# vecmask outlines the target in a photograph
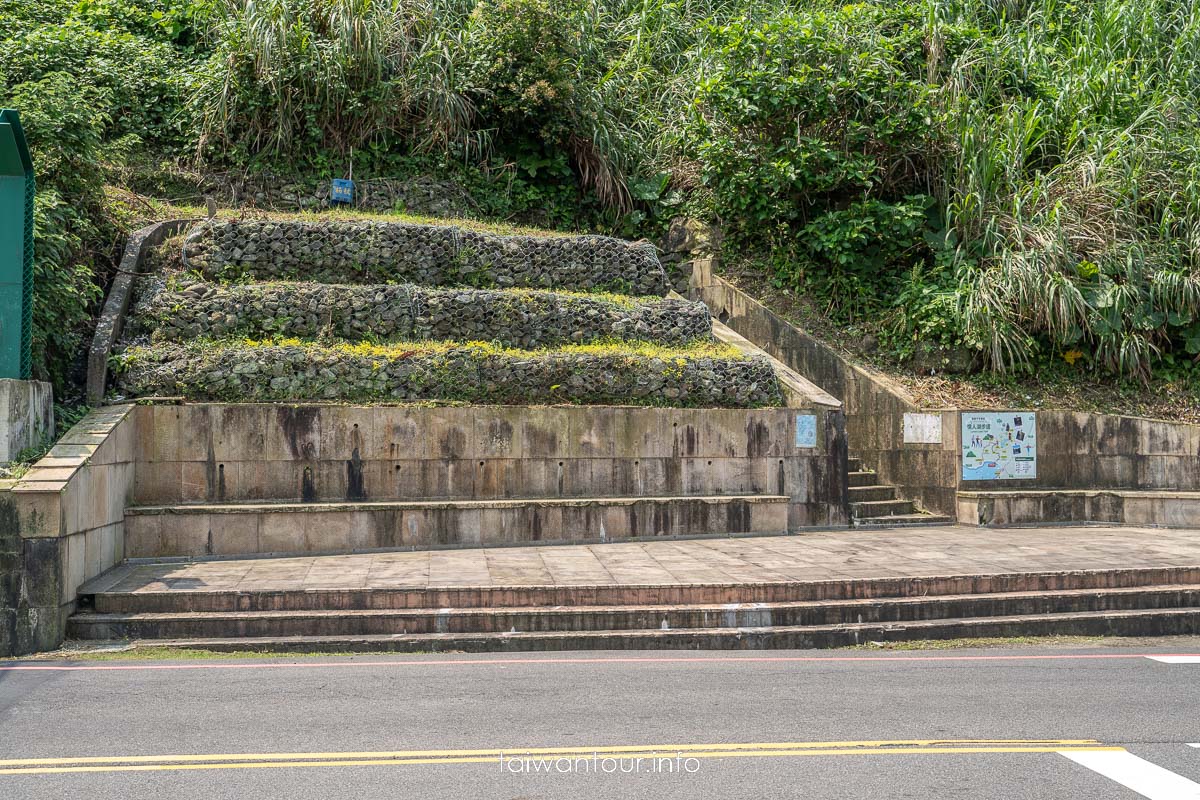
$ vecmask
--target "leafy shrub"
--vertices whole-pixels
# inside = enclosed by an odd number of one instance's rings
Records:
[[[932,199],[925,196],[913,196],[896,204],[872,199],[853,202],[849,206],[818,216],[799,230],[792,259],[780,266],[778,275],[791,284],[804,287],[822,303],[827,314],[839,320],[852,321],[880,310],[889,304],[905,268],[922,258],[925,251],[926,209]]]
[[[92,96],[93,103],[102,102],[97,111],[112,121],[114,135],[131,134],[150,142],[176,141],[181,131],[177,117],[181,94],[179,74],[172,69],[175,57],[169,45],[120,30],[96,30],[77,20],[70,20],[61,24],[43,26],[3,43],[5,78],[13,85],[34,81],[53,73],[70,74],[83,85],[106,90]]]
[[[572,106],[576,98],[575,65],[579,57],[578,34],[573,33],[577,14],[560,0],[481,0],[471,13],[466,40],[470,60],[465,66],[465,77],[479,114],[493,123],[502,136],[517,139],[532,137],[546,144],[560,144],[572,130]]]
[[[38,378],[56,380],[60,395],[67,367],[78,351],[84,329],[100,293],[88,250],[102,234],[98,220],[103,220],[102,133],[107,119],[101,110],[106,103],[102,92],[80,85],[74,77],[65,73],[52,73],[42,79],[13,87],[8,101],[21,110],[22,122],[34,158],[38,184],[34,223],[35,248],[32,358]]]
[[[928,146],[932,112],[924,86],[907,72],[898,51],[911,44],[911,36],[892,37],[878,26],[885,9],[867,6],[848,6],[836,11],[810,11],[780,16],[764,23],[749,21],[731,23],[714,31],[715,66],[699,85],[694,131],[695,151],[707,183],[713,188],[719,212],[737,232],[754,237],[759,230],[806,222],[845,201],[864,196],[900,192],[911,188]]]

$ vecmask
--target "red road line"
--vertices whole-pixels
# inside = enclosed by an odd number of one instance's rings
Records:
[[[856,662],[887,662],[891,663],[1077,660],[1114,660],[1145,659],[1151,656],[1179,656],[1196,657],[1200,654],[1137,653],[1131,654],[980,655],[976,656],[734,656],[688,657],[629,657],[597,658],[593,657],[473,659],[360,661],[306,663],[302,662],[209,663],[199,664],[124,664],[76,665],[36,664],[0,665],[0,672],[25,671],[63,671],[192,670],[215,669],[303,669],[426,666],[521,665],[566,664],[692,664],[749,662],[763,663]]]

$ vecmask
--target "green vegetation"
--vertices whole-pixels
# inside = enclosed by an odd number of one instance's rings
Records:
[[[41,373],[65,382],[113,254],[116,229],[110,185],[135,169],[259,170],[324,179],[354,166],[356,176],[434,175],[467,187],[480,217],[651,237],[680,213],[717,221],[725,227],[727,256],[808,297],[836,325],[862,325],[894,358],[908,358],[925,348],[962,354],[971,367],[1002,373],[1063,369],[1081,376],[1200,381],[1200,105],[1200,8],[1182,0],[880,0],[847,5],[815,0],[182,0],[0,0],[0,104],[17,106],[25,116],[39,171],[37,359]]]
[[[839,649],[867,651],[920,651],[993,648],[1000,649],[1013,649],[1029,647],[1064,646],[1086,646],[1091,647],[1110,646],[1119,646],[1130,641],[1113,637],[1058,635],[1043,636],[989,637],[942,639],[924,639],[901,641],[877,641]]]
[[[293,347],[332,350],[352,355],[398,358],[414,355],[437,354],[466,349],[479,357],[498,356],[517,358],[529,358],[541,355],[585,356],[657,359],[672,363],[690,359],[708,358],[726,360],[749,360],[749,356],[731,345],[717,342],[699,342],[677,346],[668,346],[637,340],[613,340],[582,344],[568,344],[533,350],[506,347],[489,342],[429,341],[376,343],[366,341],[321,343],[290,337],[254,339],[205,340],[181,345],[184,349],[198,353],[224,348],[256,348]],[[135,361],[140,348],[132,347],[116,360],[123,363]]]

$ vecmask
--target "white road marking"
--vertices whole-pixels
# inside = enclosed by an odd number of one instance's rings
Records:
[[[1169,655],[1155,656],[1151,655],[1146,658],[1164,663],[1175,664],[1200,664],[1200,655]]]
[[[1118,783],[1151,800],[1200,800],[1200,785],[1190,780],[1139,757],[1127,751],[1059,751],[1061,755]]]

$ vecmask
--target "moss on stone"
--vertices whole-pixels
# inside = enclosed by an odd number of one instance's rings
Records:
[[[674,349],[648,343],[611,342],[543,350],[520,350],[483,342],[342,343],[324,344],[293,339],[266,339],[132,347],[118,356],[120,389],[128,396],[182,396],[196,400],[280,401],[307,400],[401,401],[419,399],[455,400],[479,403],[526,404],[558,403],[656,405],[691,407],[751,407],[779,405],[783,397],[771,363],[716,343]]]

